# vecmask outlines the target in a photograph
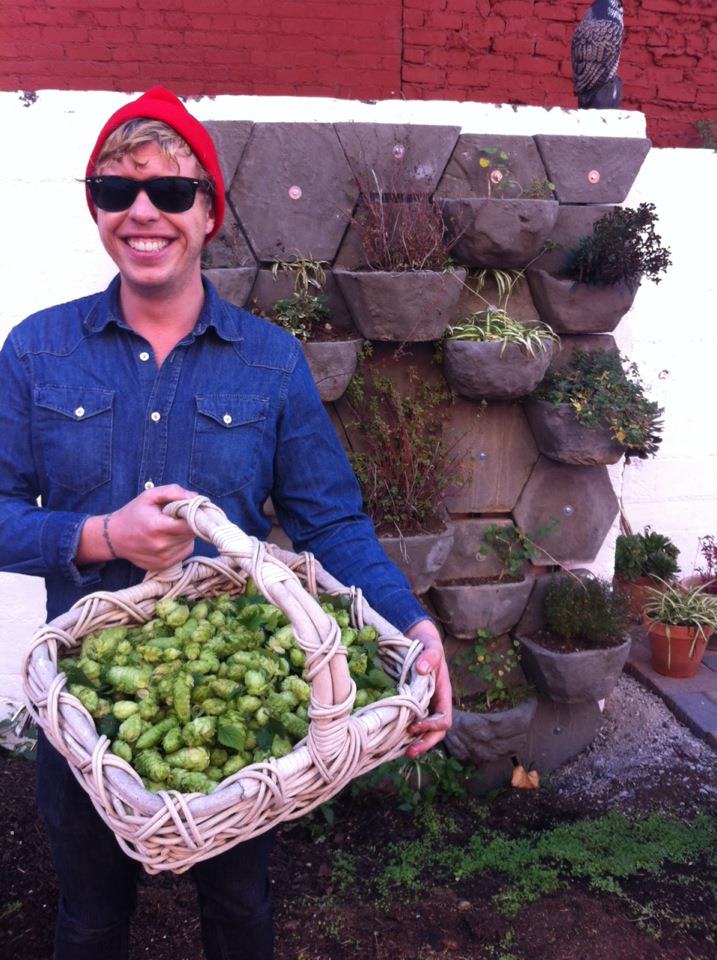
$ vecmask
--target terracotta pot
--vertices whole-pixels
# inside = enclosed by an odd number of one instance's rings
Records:
[[[348,340],[304,342],[302,346],[322,401],[329,402],[337,400],[346,390],[355,372],[363,340],[360,338]]]
[[[557,201],[549,199],[507,199],[467,197],[441,200],[449,231],[459,238],[455,245],[453,254],[457,260],[470,266],[506,269],[522,268],[538,254],[556,222],[559,209]]]
[[[524,636],[517,636],[521,646],[522,665],[526,675],[541,693],[553,701],[573,703],[605,699],[610,695],[622,671],[632,643],[629,639],[617,646],[603,649],[590,649],[566,653],[551,650]]]
[[[466,273],[463,269],[451,272],[421,271],[408,272],[351,271],[334,269],[334,275],[343,294],[356,327],[364,337],[372,340],[406,342],[440,340],[448,325],[452,322]]]
[[[515,399],[528,395],[544,377],[553,355],[553,344],[546,341],[544,350],[536,349],[534,357],[527,353],[517,344],[485,341],[446,340],[444,344],[444,374],[450,386],[463,396],[473,399]]]
[[[557,406],[546,400],[531,399],[524,404],[525,412],[539,450],[544,455],[555,461],[576,465],[591,466],[617,463],[623,455],[625,447],[613,438],[608,427],[588,427],[579,423],[570,404],[564,403]]]
[[[589,285],[540,270],[529,270],[527,276],[532,296],[541,319],[559,333],[601,333],[612,332],[633,303],[637,291],[622,283],[605,286]]]
[[[623,579],[618,576],[613,576],[613,587],[627,595],[630,613],[634,620],[638,621],[642,620],[644,607],[650,598],[647,589],[661,589],[662,585],[659,580],[648,577],[640,577],[632,581]]]
[[[431,591],[431,597],[439,617],[448,632],[454,636],[465,639],[474,638],[478,628],[488,629],[496,636],[508,632],[516,625],[522,614],[533,587],[533,577],[527,577],[516,583],[503,583],[499,581],[480,584],[463,584],[449,585],[438,582]]]
[[[686,678],[694,676],[701,661],[708,641],[713,632],[711,628],[706,629],[702,637],[694,627],[669,625],[654,621],[645,616],[644,621],[650,642],[653,669],[661,675],[678,678]]]
[[[534,718],[537,706],[537,698],[532,697],[514,707],[506,710],[482,713],[459,710],[453,710],[453,725],[446,738],[446,746],[450,754],[461,762],[470,761],[476,764],[486,763],[504,756],[520,755],[524,753],[527,734]]]
[[[436,533],[412,535],[401,537],[380,536],[379,541],[386,554],[404,573],[408,579],[413,592],[419,595],[426,592],[436,580],[450,552],[454,535],[454,530],[450,526]]]

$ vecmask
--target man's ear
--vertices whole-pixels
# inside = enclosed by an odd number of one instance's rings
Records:
[[[215,221],[215,217],[213,211],[208,214],[207,221],[205,229],[205,236],[210,234],[214,228]]]

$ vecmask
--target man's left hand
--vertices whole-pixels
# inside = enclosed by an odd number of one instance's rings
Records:
[[[415,759],[429,751],[444,738],[452,723],[452,698],[450,678],[440,635],[432,621],[425,619],[413,625],[406,633],[407,637],[418,640],[424,645],[424,651],[419,656],[416,669],[419,674],[435,673],[436,687],[430,704],[432,712],[428,717],[411,725],[408,732],[420,738],[407,749],[406,755],[411,759]]]

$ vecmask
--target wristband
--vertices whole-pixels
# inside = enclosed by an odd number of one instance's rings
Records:
[[[108,526],[112,514],[106,514],[103,518],[102,534],[113,559],[118,560],[120,559],[116,553],[113,546],[109,535]]]

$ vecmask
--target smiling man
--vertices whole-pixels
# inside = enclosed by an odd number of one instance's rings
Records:
[[[265,539],[271,527],[261,508],[270,495],[280,521],[297,551],[310,550],[341,582],[360,585],[372,606],[405,633],[425,644],[418,671],[437,673],[432,717],[414,725],[409,756],[419,756],[441,740],[450,724],[450,683],[438,633],[401,574],[380,550],[351,470],[320,401],[298,341],[275,326],[221,300],[200,272],[200,252],[221,226],[225,201],[221,172],[212,139],[171,92],[158,87],[117,111],[101,130],[86,171],[87,200],[104,246],[119,272],[106,291],[37,313],[12,330],[0,354],[0,569],[44,577],[50,620],[93,589],[118,590],[141,580],[146,570],[168,567],[194,553],[212,553],[210,545],[195,541],[186,523],[163,515],[163,504],[198,492],[211,497],[246,533]],[[59,754],[40,736],[37,767],[38,801],[61,887],[54,960],[126,960],[129,924],[135,901],[138,864],[124,855]],[[267,867],[271,838],[267,834],[196,866],[191,872],[197,885],[205,956],[211,960],[268,960],[272,955],[272,924]]]

